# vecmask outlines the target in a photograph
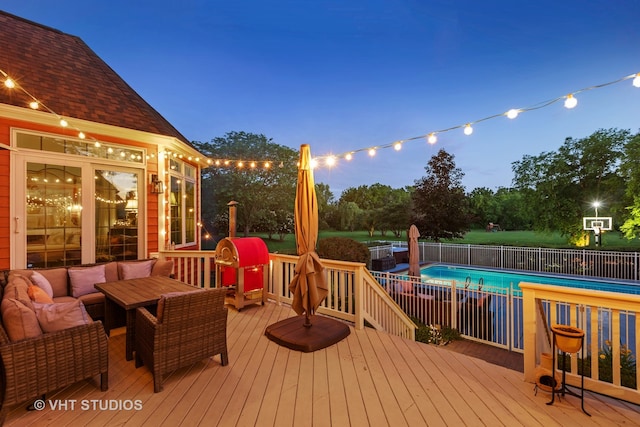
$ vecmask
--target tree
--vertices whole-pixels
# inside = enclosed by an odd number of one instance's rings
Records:
[[[620,209],[622,203],[618,167],[623,155],[622,149],[629,137],[629,131],[612,129],[606,130],[602,129],[583,139],[567,138],[562,146],[555,152],[546,152],[536,156],[524,156],[522,160],[513,163],[514,185],[525,197],[526,203],[532,208],[534,229],[541,231],[559,231],[573,243],[584,235],[582,228],[582,217],[588,216],[592,202],[596,200],[605,201],[610,210]]]
[[[625,146],[625,154],[624,159],[621,165],[621,174],[625,182],[627,183],[625,193],[627,203],[626,208],[628,214],[626,219],[620,228],[626,238],[631,239],[638,237],[640,234],[640,164],[637,162],[640,157],[640,133],[639,133],[629,140]]]
[[[474,189],[468,196],[471,224],[476,228],[485,228],[489,222],[499,223],[496,213],[497,209],[494,191],[486,187],[480,187]]]
[[[234,200],[238,202],[238,224],[244,231],[245,237],[261,220],[267,231],[278,232],[280,224],[274,224],[272,220],[288,222],[287,213],[293,212],[297,177],[296,163],[298,159],[298,151],[274,143],[263,135],[241,132],[229,132],[223,137],[216,137],[210,143],[193,142],[194,146],[209,157],[220,161],[219,165],[214,164],[202,172],[202,198],[203,221],[221,226],[227,215],[227,202]],[[265,167],[265,161],[269,161],[269,167]],[[223,232],[218,227],[218,233]],[[239,160],[244,162],[241,166]]]
[[[333,193],[332,193],[328,184],[320,183],[316,183],[315,185],[318,208],[318,213],[319,229],[323,230],[329,228],[330,217],[335,209],[335,202]]]
[[[462,237],[469,228],[469,221],[467,201],[461,180],[464,175],[462,171],[455,166],[454,156],[442,149],[431,158],[425,168],[426,176],[415,181],[415,190],[412,195],[413,209],[413,223],[420,229],[421,237],[433,239],[438,242],[442,239],[452,239],[458,237]]]
[[[402,237],[402,232],[409,229],[411,217],[411,197],[412,187],[400,189],[393,189],[387,196],[384,204],[379,210],[379,227],[382,234],[384,230],[391,230],[396,238]]]

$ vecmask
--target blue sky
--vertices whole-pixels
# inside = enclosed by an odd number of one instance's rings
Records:
[[[640,72],[640,0],[497,1],[405,0],[280,1],[236,0],[129,1],[113,0],[108,2],[4,0],[0,9],[80,37],[141,95],[190,140],[207,141],[231,131],[262,133],[277,143],[296,149],[303,143],[310,144],[313,155],[318,156],[383,145],[478,120],[514,108],[527,107],[585,88]],[[405,143],[401,151],[380,150],[374,158],[359,152],[351,162],[342,160],[333,168],[320,167],[315,173],[316,181],[329,184],[337,198],[345,188],[379,182],[398,189],[424,176],[427,162],[441,147],[455,156],[456,165],[464,171],[465,188],[511,186],[511,163],[527,155],[558,149],[566,137],[583,138],[601,128],[640,129],[640,90],[627,81],[578,94],[578,107],[567,111],[560,102],[511,120],[501,117],[475,124],[473,135],[465,136],[460,128],[440,135],[435,146],[420,140]]]

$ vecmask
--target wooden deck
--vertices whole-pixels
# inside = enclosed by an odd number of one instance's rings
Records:
[[[177,371],[168,378],[161,393],[154,394],[152,377],[146,366],[136,369],[133,361],[125,362],[125,336],[120,329],[110,339],[109,391],[100,392],[96,379],[82,382],[47,396],[45,410],[28,412],[22,404],[9,412],[5,425],[106,426],[126,425],[171,426],[290,426],[357,426],[486,425],[585,426],[640,425],[640,406],[589,393],[585,394],[585,406],[592,418],[581,412],[579,399],[570,395],[551,406],[545,405],[551,396],[541,391],[534,395],[534,385],[523,382],[523,373],[447,349],[413,342],[370,329],[352,332],[348,338],[329,348],[312,353],[293,352],[272,342],[264,336],[265,326],[294,314],[288,306],[268,303],[264,306],[247,307],[241,313],[230,308],[228,329],[229,365],[222,368],[217,357]],[[119,405],[130,405],[137,400],[142,408],[138,410],[114,409]],[[113,405],[104,410],[86,409],[94,404]],[[51,407],[66,402],[66,409]]]

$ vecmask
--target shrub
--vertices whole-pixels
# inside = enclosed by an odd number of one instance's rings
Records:
[[[368,247],[364,244],[352,239],[343,237],[329,237],[331,238],[320,239],[318,246],[318,255],[322,258],[353,262],[362,262],[368,265],[370,260],[370,253]]]

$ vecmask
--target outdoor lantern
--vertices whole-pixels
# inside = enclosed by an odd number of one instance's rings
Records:
[[[158,175],[152,173],[151,178],[151,193],[154,194],[160,194],[164,192],[164,188],[163,183],[162,181],[158,179]]]

